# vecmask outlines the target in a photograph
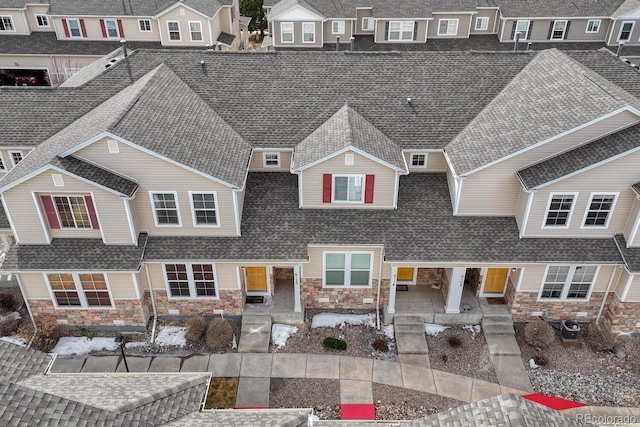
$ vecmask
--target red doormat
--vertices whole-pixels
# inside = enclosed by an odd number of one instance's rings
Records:
[[[532,401],[556,410],[561,410],[579,407],[588,406],[585,404],[560,398],[552,397],[540,394],[530,394],[526,395],[521,396],[531,401]]]
[[[375,411],[374,404],[341,404],[341,420],[375,420]]]

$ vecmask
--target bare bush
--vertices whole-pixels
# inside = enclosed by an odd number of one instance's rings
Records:
[[[186,338],[189,342],[197,344],[201,344],[207,331],[207,322],[202,316],[198,316],[190,319],[186,321]]]
[[[44,352],[48,352],[55,347],[60,337],[60,329],[55,316],[42,316],[37,319],[38,329],[33,341],[33,346],[37,349]]]
[[[595,323],[591,323],[585,328],[585,332],[586,339],[588,343],[592,350],[597,351],[608,351],[613,350],[615,343],[615,339],[614,335],[610,333],[606,330]]]
[[[527,324],[525,328],[525,340],[530,346],[538,348],[546,348],[555,340],[555,332],[552,326],[540,319],[539,319]]]
[[[206,332],[206,346],[212,351],[225,351],[229,349],[233,338],[233,329],[231,324],[229,321],[222,319],[215,319],[210,321]]]

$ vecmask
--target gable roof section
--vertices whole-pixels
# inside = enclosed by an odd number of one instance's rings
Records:
[[[298,144],[294,153],[294,162],[293,169],[299,171],[305,169],[350,147],[372,156],[377,161],[397,170],[406,172],[405,162],[400,148],[347,104],[341,108],[315,131]]]
[[[175,0],[133,0],[121,1],[113,0],[109,1],[99,0],[49,0],[50,5],[49,10],[49,14],[54,16],[58,15],[69,16],[88,16],[109,17],[132,16],[146,17],[154,15],[159,10],[166,7],[175,2]]]
[[[539,144],[547,142],[566,132],[624,109],[630,109],[638,115],[639,100],[556,49],[540,52],[446,147],[445,151],[457,175],[467,175]],[[478,141],[483,141],[482,149],[478,149]]]
[[[373,0],[371,4],[373,4],[372,12],[373,18],[431,18],[435,12],[447,13],[464,12],[476,12],[476,2],[472,0],[405,0],[401,1]]]
[[[66,172],[99,185],[120,194],[128,197],[132,197],[138,189],[138,184],[122,176],[109,171],[71,156],[63,158],[57,158],[50,163],[55,168]]]
[[[0,378],[5,381],[12,382],[23,380],[31,376],[43,374],[53,359],[51,355],[36,350],[30,349],[13,344],[4,341],[0,341]]]
[[[547,0],[532,1],[530,0],[494,0],[494,3],[498,6],[503,17],[509,18],[548,17],[546,18],[561,17],[608,17],[622,4],[624,0]]]
[[[620,131],[601,138],[522,169],[517,174],[523,186],[526,190],[542,187],[565,177],[633,150],[637,150],[640,146],[640,123]]]
[[[624,0],[615,11],[610,15],[615,19],[622,18],[623,16],[640,8],[640,0]],[[618,4],[620,2],[614,2],[614,4]]]
[[[324,19],[327,17],[323,13],[319,11],[314,7],[306,0],[281,0],[274,5],[271,10],[269,14],[269,20],[276,19],[281,15],[294,8],[297,6],[301,7],[316,15],[320,18]],[[336,16],[342,16],[341,14]]]
[[[233,0],[182,0],[181,3],[191,8],[204,14],[208,17],[213,17],[218,11],[221,7],[225,6],[229,6],[233,4]]]

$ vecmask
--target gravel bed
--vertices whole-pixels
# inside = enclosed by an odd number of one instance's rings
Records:
[[[336,420],[340,419],[340,381],[328,379],[308,379],[304,378],[296,379],[290,379],[272,378],[270,385],[269,407],[274,408],[313,408],[315,415],[324,420]]]
[[[437,412],[464,405],[464,402],[432,394],[377,383],[373,383],[372,389],[376,415],[376,420],[411,420],[421,418]]]

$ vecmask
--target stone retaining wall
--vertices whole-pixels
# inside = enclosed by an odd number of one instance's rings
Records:
[[[302,280],[301,289],[302,299],[306,308],[313,309],[375,309],[376,305],[377,287],[377,279],[373,279],[371,288],[322,288],[322,279],[306,278]],[[390,283],[389,279],[383,279],[381,282],[380,303],[380,307],[383,307],[383,303],[388,299]],[[369,298],[373,301],[370,303],[366,303],[362,300]],[[321,301],[321,298],[327,298],[329,301]]]
[[[149,317],[149,312],[147,306],[146,301],[134,300],[114,300],[115,309],[63,309],[65,308],[56,309],[51,300],[29,300],[29,304],[32,310],[35,319],[38,323],[38,317],[51,315],[56,318],[61,325],[76,326],[145,326]]]

